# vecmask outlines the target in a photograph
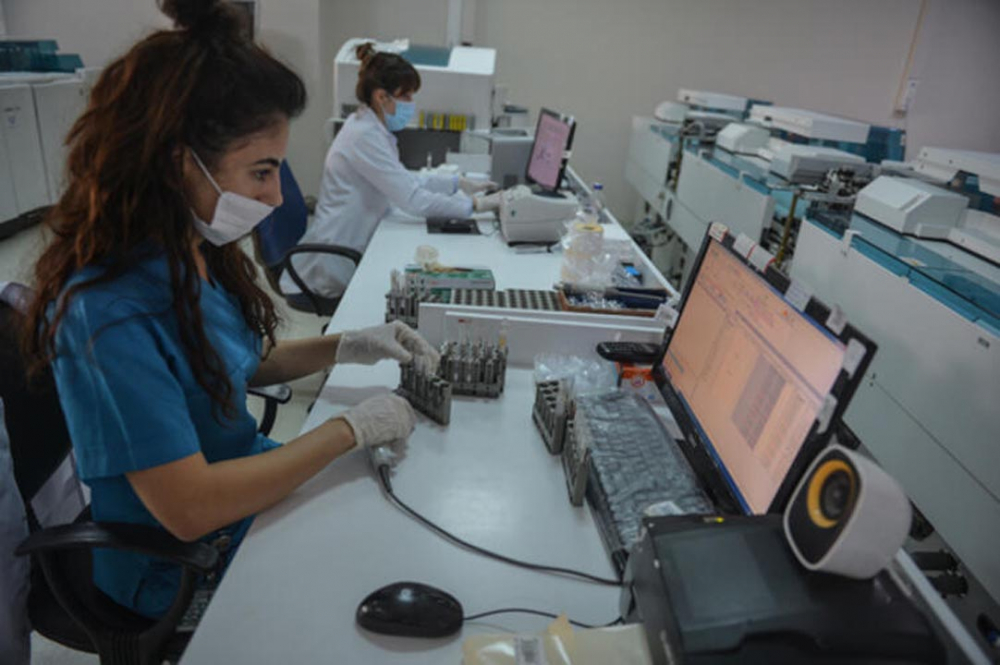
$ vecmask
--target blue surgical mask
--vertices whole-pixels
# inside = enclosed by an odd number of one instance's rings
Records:
[[[383,110],[384,119],[387,129],[392,132],[398,132],[405,128],[415,113],[415,103],[395,99],[395,106],[396,108],[395,113],[391,114]]]

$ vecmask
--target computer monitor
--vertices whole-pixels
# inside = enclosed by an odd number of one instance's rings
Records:
[[[666,335],[661,357],[654,369],[654,377],[684,434],[684,452],[721,508],[753,514],[781,511],[800,476],[818,451],[827,444],[835,422],[840,418],[875,352],[875,345],[843,320],[839,310],[833,313],[798,284],[790,289],[789,279],[768,265],[762,273],[733,248],[733,237],[716,232],[721,241],[707,235],[683,298],[681,311],[674,329]]]
[[[576,123],[574,118],[543,108],[540,112],[534,140],[526,172],[526,180],[548,191],[556,191],[562,181],[575,131]]]

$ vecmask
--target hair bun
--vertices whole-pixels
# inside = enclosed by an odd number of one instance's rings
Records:
[[[355,47],[355,54],[357,58],[361,63],[363,68],[377,53],[374,42],[365,42]]]
[[[173,20],[175,28],[222,37],[236,37],[247,34],[247,28],[241,14],[230,3],[223,0],[159,0],[160,7],[164,14]]]

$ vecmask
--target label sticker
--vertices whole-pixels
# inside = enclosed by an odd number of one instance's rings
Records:
[[[826,327],[839,336],[843,331],[847,322],[845,314],[838,305],[834,305],[826,322]]]
[[[756,243],[749,237],[741,233],[736,239],[732,249],[745,258],[747,258],[754,247]]]
[[[790,284],[788,289],[785,294],[786,300],[800,312],[804,312],[808,304],[812,297],[812,290],[804,283],[798,280],[793,279]]]
[[[539,636],[519,636],[514,638],[515,652],[517,665],[549,665],[545,653],[543,639]]]
[[[676,309],[664,303],[659,306],[654,317],[655,319],[664,323],[667,329],[673,329],[675,325],[679,314]]]
[[[721,243],[724,239],[728,232],[728,228],[724,225],[717,222],[712,222],[709,227],[709,236]]]
[[[837,406],[838,402],[836,398],[832,395],[827,395],[823,404],[816,418],[818,423],[817,434],[823,434],[828,429]]]
[[[749,257],[749,261],[759,272],[764,273],[767,267],[774,259],[772,255],[758,245],[755,245],[751,251]]]
[[[852,338],[848,343],[844,357],[842,367],[847,373],[852,379],[866,353],[866,349],[864,345],[856,339]]]

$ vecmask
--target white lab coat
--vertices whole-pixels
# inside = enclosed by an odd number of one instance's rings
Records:
[[[299,243],[337,244],[364,252],[378,224],[394,205],[413,216],[467,218],[473,213],[472,199],[458,191],[458,177],[453,175],[418,175],[407,170],[400,161],[396,138],[371,109],[363,106],[347,119],[328,151],[315,216]],[[303,254],[294,258],[294,265],[307,285],[321,295],[331,298],[342,294],[355,270],[349,260],[324,254]],[[301,292],[285,271],[279,285],[285,294]]]

